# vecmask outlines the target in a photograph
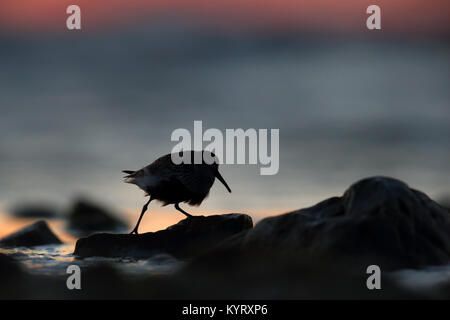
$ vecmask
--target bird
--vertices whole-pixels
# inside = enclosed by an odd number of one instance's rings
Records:
[[[142,209],[139,218],[135,227],[129,234],[138,234],[139,225],[143,216],[152,200],[157,200],[161,202],[163,206],[174,204],[175,209],[186,215],[187,219],[193,216],[180,208],[179,204],[184,202],[194,206],[199,206],[208,195],[216,177],[231,194],[230,188],[218,170],[219,165],[217,157],[211,152],[203,150],[201,151],[181,151],[178,155],[183,158],[183,152],[187,152],[191,159],[190,163],[185,163],[175,164],[172,160],[173,152],[160,157],[150,164],[139,170],[122,170],[123,173],[128,174],[124,178],[124,182],[136,185],[145,192],[145,196],[149,196],[149,200],[145,204]],[[211,164],[205,163],[205,154],[213,159]],[[197,156],[201,156],[202,162],[197,164],[193,161]]]

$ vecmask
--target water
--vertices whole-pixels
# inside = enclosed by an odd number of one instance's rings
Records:
[[[234,192],[228,195],[220,184],[214,185],[210,196],[200,208],[191,208],[194,214],[218,211],[249,213],[256,218],[308,206],[328,197],[342,194],[350,184],[364,177],[380,174],[397,177],[435,198],[450,193],[450,150],[449,69],[449,47],[441,40],[379,40],[308,38],[274,40],[270,38],[232,35],[211,35],[180,30],[166,34],[162,32],[135,32],[77,37],[0,38],[0,109],[0,201],[4,211],[22,201],[39,199],[67,206],[76,195],[87,195],[121,211],[137,212],[143,204],[142,192],[121,182],[121,169],[137,169],[168,152],[176,144],[170,141],[171,132],[179,127],[193,130],[193,120],[203,120],[204,128],[280,128],[280,172],[274,176],[260,176],[258,165],[226,165],[221,170]]]
[[[419,270],[415,270],[407,269],[394,272],[391,276],[395,280],[402,286],[417,293],[429,296],[431,298],[438,298],[440,293],[444,286],[448,286],[450,283],[450,265],[445,265],[443,266],[431,266],[427,268]]]
[[[103,264],[113,265],[124,274],[128,276],[144,276],[165,274],[169,274],[181,268],[182,262],[169,255],[161,254],[145,260],[141,260],[126,258],[114,258],[94,257],[81,259],[77,258],[73,255],[74,246],[73,242],[68,244],[39,246],[32,248],[26,248],[22,247],[14,248],[0,248],[0,252],[9,256],[20,262],[25,267],[25,271],[35,275],[62,276],[67,276],[67,268],[71,265],[76,265],[81,268]]]

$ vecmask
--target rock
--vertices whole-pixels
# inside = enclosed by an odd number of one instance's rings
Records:
[[[41,220],[30,225],[0,240],[0,246],[5,247],[29,247],[41,245],[54,244],[60,244],[62,243],[54,233],[50,229],[45,221]]]
[[[22,269],[22,267],[20,263],[12,258],[4,254],[0,253],[0,300],[7,300],[23,298],[23,286],[27,283],[25,278],[26,276]]]
[[[98,205],[85,200],[77,200],[74,204],[69,213],[68,222],[69,229],[80,234],[85,234],[97,231],[108,231],[119,230],[128,228],[128,225],[120,219],[114,214],[109,212]]]
[[[161,298],[172,299],[225,299],[229,300],[294,299],[383,299],[400,298],[404,299],[419,298],[404,290],[390,279],[387,272],[381,272],[382,290],[368,290],[365,284],[368,276],[365,271],[351,261],[343,259],[330,259],[326,258],[314,259],[307,255],[282,254],[275,251],[243,251],[236,249],[228,252],[215,249],[186,263],[179,272],[175,274],[176,278],[171,282],[165,284],[164,289],[167,293]]]
[[[158,232],[151,232],[137,235],[131,234],[108,234],[106,233],[96,234],[86,238],[82,238],[77,241],[74,254],[81,257],[97,256],[112,257],[148,257],[160,253],[167,253],[172,255],[177,258],[190,258],[206,251],[225,239],[233,235],[252,228],[252,220],[248,215],[242,214],[224,214],[226,215],[196,216],[185,219],[176,224]]]
[[[448,212],[421,192],[410,188],[403,182],[391,178],[379,177],[363,179],[351,186],[342,197],[334,197],[319,203],[312,207],[261,220],[252,230],[229,243],[229,250],[255,250],[284,252],[289,255],[338,256],[356,259],[366,265],[378,264],[390,269],[405,268],[415,268],[427,265],[445,264],[450,262],[450,216]]]
[[[9,277],[13,275],[17,275],[21,273],[22,271],[20,265],[12,258],[7,256],[7,255],[0,253],[0,280],[4,281],[5,280]]]

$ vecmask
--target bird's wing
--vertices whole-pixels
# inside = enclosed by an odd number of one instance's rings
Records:
[[[186,188],[192,192],[199,194],[203,194],[208,192],[214,181],[208,174],[207,170],[204,170],[203,165],[183,164],[175,165],[170,159],[170,155],[163,156],[147,167],[149,171],[157,175],[159,180],[170,180],[175,179],[182,183]],[[169,160],[164,158],[169,157]]]
[[[192,192],[199,194],[207,194],[213,183],[214,178],[211,179],[211,177],[206,170],[202,169],[203,165],[178,165],[179,169],[179,173],[176,178],[187,188]]]

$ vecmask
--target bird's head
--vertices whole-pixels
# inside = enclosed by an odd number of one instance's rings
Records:
[[[203,151],[203,159],[204,161],[208,166],[211,170],[215,178],[217,178],[226,188],[230,193],[232,192],[230,188],[222,176],[219,171],[219,161],[215,154],[211,152],[207,151]]]

